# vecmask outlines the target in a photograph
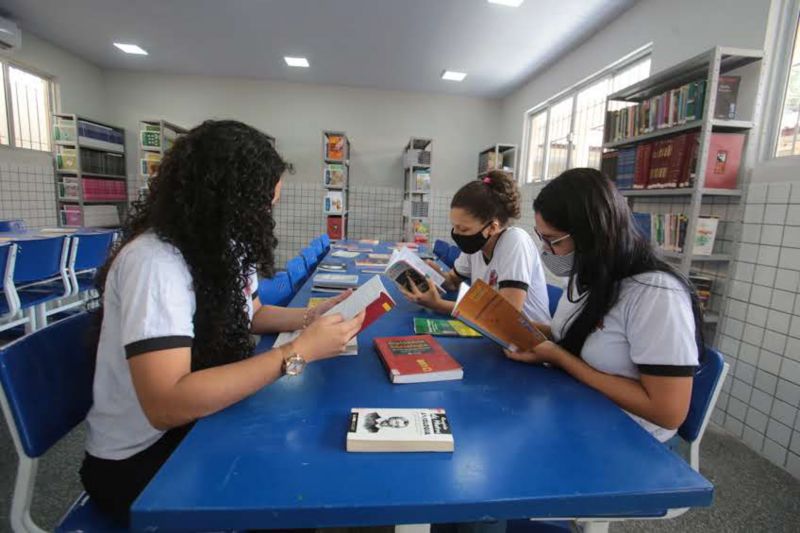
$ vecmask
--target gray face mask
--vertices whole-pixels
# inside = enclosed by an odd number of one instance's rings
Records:
[[[554,275],[558,277],[568,277],[572,272],[574,261],[574,251],[571,252],[565,255],[557,255],[543,249],[541,252],[542,261],[549,271]]]

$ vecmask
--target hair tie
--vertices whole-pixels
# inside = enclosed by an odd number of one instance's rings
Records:
[[[492,183],[492,179],[488,176],[487,176],[482,179],[482,181],[483,183],[488,185]]]

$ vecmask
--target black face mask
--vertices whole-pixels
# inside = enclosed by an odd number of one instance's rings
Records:
[[[451,237],[460,250],[464,253],[471,254],[478,252],[486,243],[490,237],[485,237],[482,232],[491,224],[491,221],[474,234],[470,235],[456,234],[452,228],[451,231]]]

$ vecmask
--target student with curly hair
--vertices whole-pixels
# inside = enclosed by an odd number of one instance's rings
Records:
[[[444,289],[453,290],[463,281],[481,279],[497,290],[530,319],[540,324],[549,324],[550,320],[547,292],[544,273],[536,247],[530,235],[523,229],[511,225],[511,220],[520,217],[520,193],[514,180],[502,171],[491,171],[485,178],[467,183],[456,193],[451,202],[450,219],[453,226],[451,236],[462,252],[457,259],[452,270],[445,273]],[[402,291],[408,299],[418,304],[444,314],[450,314],[454,307],[454,302],[443,299],[435,288],[421,292],[412,282],[411,291]],[[430,262],[430,266],[442,272],[435,263]]]
[[[321,317],[334,302],[312,309],[284,309],[259,304],[256,271],[268,276],[274,272],[275,226],[272,209],[279,198],[285,165],[265,134],[237,121],[206,121],[177,140],[164,157],[145,200],[137,204],[123,229],[121,243],[97,275],[102,307],[92,405],[87,420],[86,455],[80,472],[84,487],[100,508],[123,522],[127,521],[130,505],[184,437],[194,421],[228,407],[288,373],[293,376],[301,371],[305,363],[337,355],[362,326],[363,314],[349,321],[339,316]],[[291,344],[254,355],[252,334],[305,329]]]

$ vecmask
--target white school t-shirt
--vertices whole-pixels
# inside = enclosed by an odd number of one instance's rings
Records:
[[[618,301],[609,311],[595,330],[587,337],[580,355],[587,364],[602,372],[639,380],[641,374],[671,376],[692,376],[699,362],[698,348],[695,338],[695,326],[690,294],[675,276],[664,272],[647,272],[633,276],[622,281]],[[585,297],[573,302],[564,295],[560,300],[551,325],[553,337],[557,342],[563,338],[574,315],[584,303]],[[666,429],[632,414],[627,413],[662,443],[675,435],[676,430]]]
[[[138,400],[131,378],[128,359],[150,351],[181,347],[191,347],[194,336],[193,319],[195,311],[195,297],[191,274],[179,250],[172,245],[161,240],[152,232],[145,232],[126,245],[114,260],[106,279],[103,304],[104,313],[99,340],[93,387],[93,402],[87,417],[87,434],[86,449],[89,454],[102,459],[119,460],[128,458],[154,444],[164,433],[150,425]],[[253,273],[246,289],[249,318],[253,316],[253,298],[257,295],[258,277]]]
[[[523,312],[529,319],[540,323],[549,324],[551,320],[544,272],[538,251],[531,237],[525,230],[513,226],[504,230],[497,240],[491,260],[487,261],[481,250],[473,254],[460,253],[454,264],[454,271],[463,278],[472,280],[481,279],[495,289],[510,287],[526,290],[526,297],[523,307]]]

